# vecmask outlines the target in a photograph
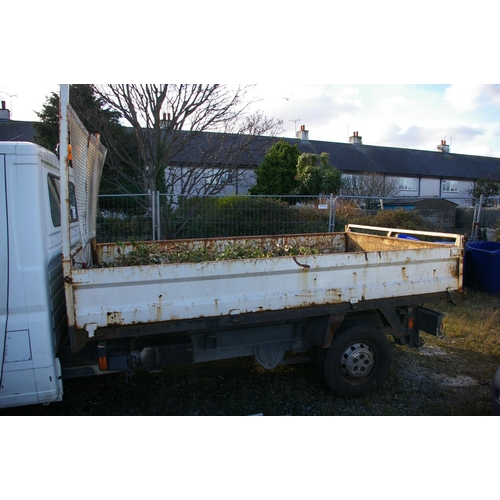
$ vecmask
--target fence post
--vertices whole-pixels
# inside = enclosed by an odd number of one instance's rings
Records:
[[[156,190],[155,194],[156,198],[156,220],[157,232],[156,236],[157,236],[156,240],[161,240],[161,224],[160,197],[160,192]]]
[[[156,203],[156,199],[153,192],[149,191],[150,201],[151,210],[152,228],[152,240],[156,239],[155,234],[156,236],[156,209],[155,205]]]
[[[151,198],[152,216],[152,239],[155,241],[161,239],[160,222],[160,191],[155,191],[150,193]]]
[[[337,200],[343,195],[338,195],[338,196],[334,198],[332,204],[331,203],[330,223],[330,231],[328,232],[335,232],[336,214],[336,210]],[[331,196],[333,199],[333,194]]]
[[[333,193],[330,194],[329,207],[329,221],[328,232],[335,232],[331,230],[333,229],[332,228],[333,208],[334,199],[333,197]]]

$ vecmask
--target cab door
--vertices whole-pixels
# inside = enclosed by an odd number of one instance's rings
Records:
[[[9,263],[8,242],[7,205],[6,182],[6,160],[4,154],[0,154],[0,383],[3,379],[4,363],[4,353],[6,341],[8,310],[8,285],[9,281],[8,276]]]

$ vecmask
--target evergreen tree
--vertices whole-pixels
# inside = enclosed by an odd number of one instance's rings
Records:
[[[295,179],[298,159],[300,154],[297,145],[293,145],[282,139],[271,147],[265,156],[263,161],[257,169],[256,175],[257,177],[255,186],[251,188],[250,194],[257,195],[282,195],[295,194],[299,186],[299,182]]]
[[[341,174],[339,170],[329,164],[329,157],[328,153],[322,153],[319,155],[308,153],[302,153],[298,159],[295,178],[299,183],[297,190],[297,194],[308,195],[313,195],[338,193],[341,185]]]
[[[53,92],[47,99],[46,103],[42,106],[42,112],[36,113],[40,120],[40,122],[36,122],[33,124],[35,132],[34,142],[41,146],[54,152],[59,141],[59,96]]]
[[[108,151],[102,175],[100,192],[105,193],[139,193],[138,185],[127,167],[127,159],[131,157],[137,158],[137,149],[133,134],[127,133],[126,129],[120,124],[120,114],[116,110],[112,110],[95,94],[92,86],[85,84],[70,85],[70,103],[85,127],[91,133],[99,133],[102,142]],[[33,123],[36,135],[34,139],[36,143],[54,152],[59,141],[59,95],[53,92],[47,99],[40,112],[36,112],[41,121]]]

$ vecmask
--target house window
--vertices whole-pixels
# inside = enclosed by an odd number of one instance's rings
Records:
[[[399,181],[399,189],[402,191],[416,191],[418,187],[418,182],[416,178],[400,178]]]
[[[458,181],[447,180],[443,180],[442,183],[442,192],[447,193],[457,193],[459,190]]]
[[[206,179],[206,184],[212,186],[231,184],[233,181],[233,177],[232,172],[222,169],[212,169],[207,172],[205,177]]]
[[[54,227],[58,227],[61,225],[60,202],[60,179],[50,174],[48,176],[48,186],[50,206],[51,216]],[[70,214],[70,221],[73,222],[78,221],[75,191],[73,183],[69,183]]]

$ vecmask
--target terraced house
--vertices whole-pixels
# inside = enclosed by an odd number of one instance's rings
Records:
[[[346,143],[310,140],[308,131],[303,124],[294,138],[285,138],[290,144],[296,144],[301,153],[328,153],[331,164],[342,172],[345,178],[353,178],[366,173],[377,174],[397,189],[392,195],[399,197],[437,197],[446,199],[460,205],[469,205],[470,192],[480,178],[500,182],[500,158],[458,154],[453,153],[446,141],[441,140],[435,151],[429,151],[368,145],[363,144],[361,136],[356,131]],[[173,186],[174,192],[185,193],[187,188],[199,193],[208,185],[223,194],[246,194],[255,182],[255,171],[264,158],[265,153],[279,138],[259,137],[252,141],[244,141],[245,147],[240,136],[232,135],[221,136],[214,133],[202,133],[193,138],[193,143],[168,164],[168,168],[179,181]],[[34,142],[33,122],[10,121],[10,114],[3,101],[0,113],[0,140]],[[210,149],[218,151],[217,159],[226,158],[222,165],[219,160],[211,162],[209,153]],[[191,185],[186,183],[186,172],[193,172]],[[220,154],[220,148],[226,151],[225,155]]]
[[[347,143],[316,141],[309,140],[309,132],[302,126],[296,138],[288,141],[297,145],[301,152],[319,153],[324,152],[329,154],[331,164],[340,170],[346,176],[355,176],[365,173],[375,173],[396,184],[398,188],[397,197],[441,197],[460,204],[465,204],[470,191],[479,179],[500,180],[500,158],[486,157],[451,153],[449,144],[442,140],[435,151],[431,151],[364,145],[358,132],[354,132]]]

